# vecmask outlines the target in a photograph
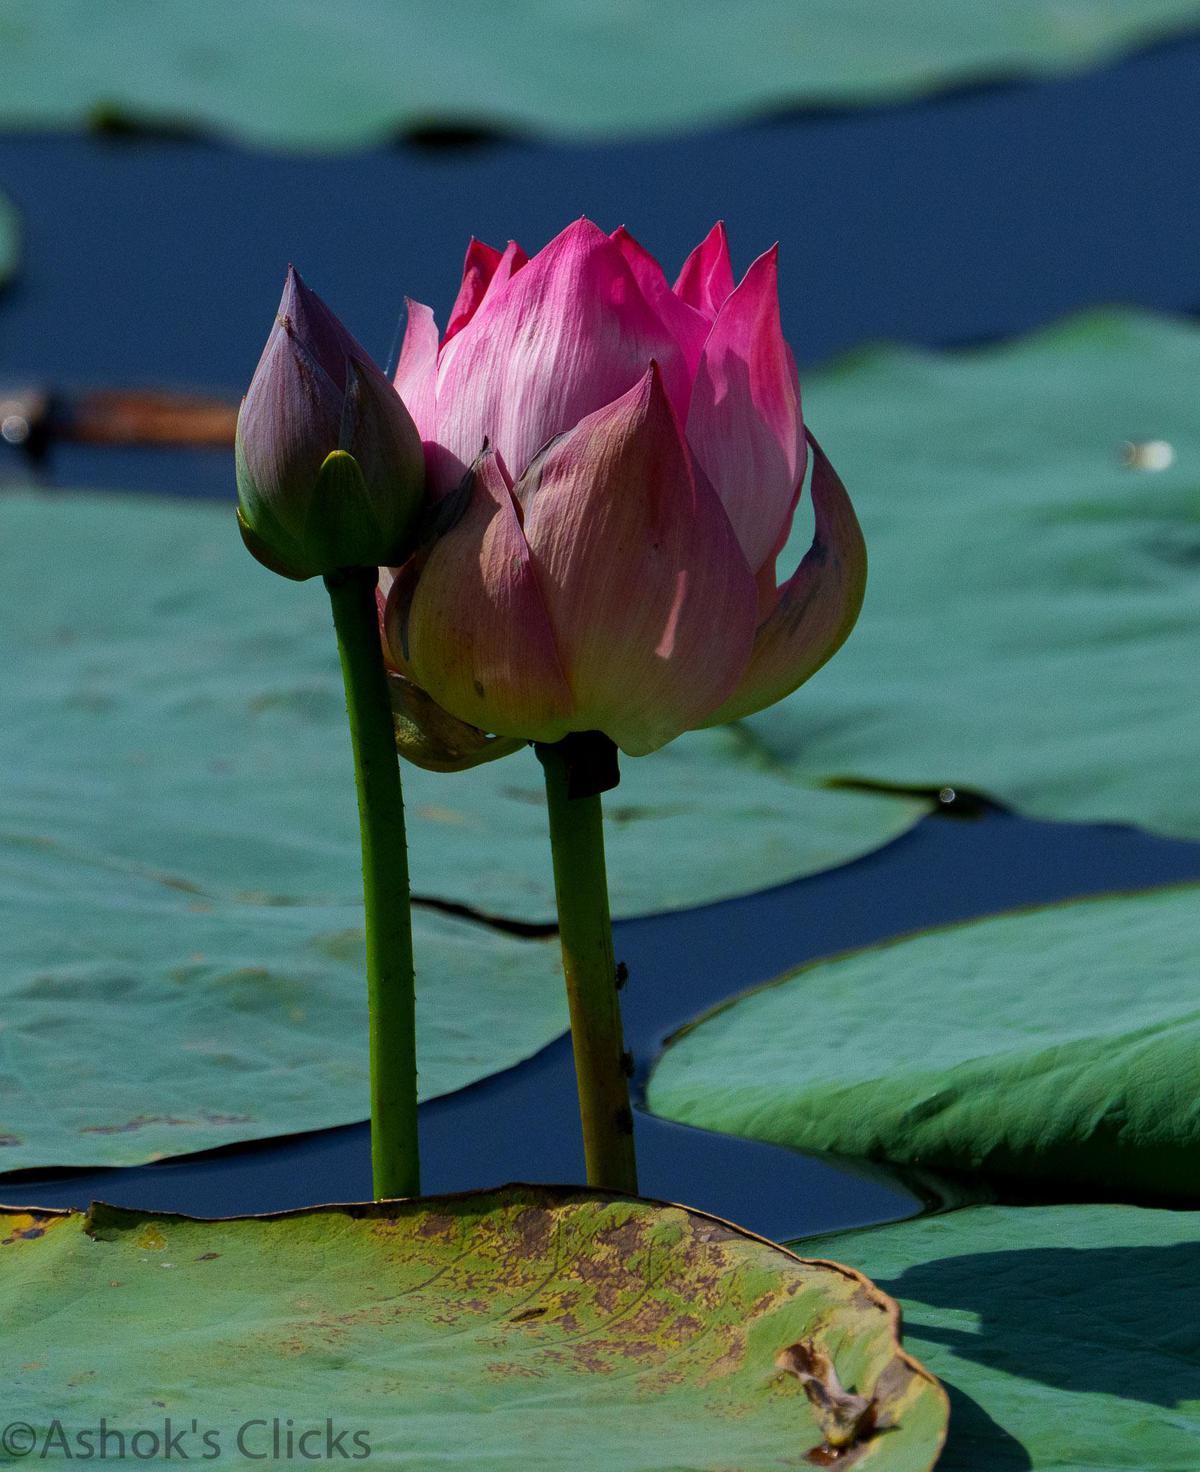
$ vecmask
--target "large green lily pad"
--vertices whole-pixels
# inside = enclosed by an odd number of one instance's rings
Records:
[[[271,1452],[274,1423],[293,1434],[293,1458],[283,1440],[276,1462],[326,1454],[327,1416],[347,1451],[389,1468],[468,1468],[476,1472],[680,1472],[756,1472],[813,1465],[805,1455],[844,1443],[842,1462],[894,1472],[922,1472],[935,1462],[947,1416],[942,1389],[899,1349],[895,1306],[853,1270],[806,1260],[719,1221],[682,1208],[554,1188],[510,1187],[502,1191],[370,1206],[330,1207],[273,1218],[203,1222],[95,1206],[87,1216],[9,1213],[0,1216],[0,1355],[8,1413],[35,1459],[66,1460],[55,1426],[77,1456],[76,1435],[105,1418],[113,1429],[183,1430],[180,1449],[202,1456],[206,1431],[224,1461],[242,1464]],[[824,1380],[806,1391],[797,1375],[776,1364],[824,1367]],[[827,1366],[860,1404],[820,1405],[835,1387]]]
[[[887,350],[863,355],[806,382],[806,412],[855,498],[870,551],[871,579],[862,617],[848,645],[809,688],[749,722],[765,751],[789,770],[905,784],[976,787],[1042,818],[1136,822],[1167,834],[1200,838],[1200,758],[1194,674],[1200,667],[1200,329],[1190,322],[1113,310],[1085,316],[1013,344],[953,355]],[[797,556],[806,534],[799,528],[791,552]]]
[[[1085,900],[940,929],[809,965],[716,1011],[669,1046],[652,1076],[648,1099],[657,1113],[692,1124],[792,1146],[934,1169],[982,1171],[997,1179],[1039,1180],[1047,1190],[1139,1191],[1169,1198],[1200,1198],[1200,996],[1200,886],[1186,885],[1138,894]]]
[[[213,884],[205,887],[102,852],[4,833],[0,838],[0,1008],[5,1036],[0,1058],[0,1170],[50,1166],[127,1165],[238,1141],[344,1124],[369,1114],[365,956],[360,903],[332,901],[295,906]],[[413,916],[418,974],[418,1043],[421,1095],[426,1098],[459,1088],[528,1057],[568,1027],[556,942],[516,939],[476,923],[418,909]]]
[[[356,903],[359,893],[357,822],[344,705],[327,601],[319,582],[292,585],[258,567],[242,548],[230,507],[84,495],[14,495],[0,500],[0,564],[6,596],[0,609],[0,635],[8,653],[1,676],[0,772],[5,786],[4,828],[24,838],[45,839],[101,864],[131,864],[205,891],[296,904]],[[627,762],[621,787],[607,800],[610,878],[615,913],[625,915],[691,905],[750,891],[853,858],[904,831],[925,807],[907,799],[824,790],[773,772],[737,730],[690,735],[656,756]],[[555,906],[540,769],[530,750],[470,771],[449,775],[404,768],[415,892],[524,921],[550,922]]]
[[[1200,1214],[1115,1206],[1045,1208],[979,1207],[878,1229],[802,1241],[796,1250],[848,1258],[902,1302],[907,1342],[946,1383],[951,1399],[950,1435],[938,1472],[1182,1472],[1195,1466],[1200,1434]]]
[[[798,6],[790,0],[662,0],[640,8],[612,0],[546,0],[508,8],[498,25],[493,0],[406,0],[343,0],[337,7],[294,0],[213,0],[187,7],[140,0],[98,7],[93,0],[8,0],[0,34],[0,125],[73,126],[93,116],[212,128],[270,146],[334,148],[385,140],[399,128],[463,122],[575,135],[629,134],[703,124],[794,104],[903,97],[955,81],[1084,67],[1125,47],[1194,25],[1200,16],[1197,0],[1021,0],[967,9],[957,0],[834,0]]]

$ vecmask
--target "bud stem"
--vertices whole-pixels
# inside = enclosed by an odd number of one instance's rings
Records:
[[[600,797],[593,786],[587,796],[572,796],[572,764],[567,742],[536,746],[537,754],[544,768],[563,966],[567,989],[588,1184],[636,1195],[637,1181],[634,1142],[609,907]]]
[[[419,1196],[414,974],[408,865],[402,790],[376,606],[376,569],[354,568],[326,576],[342,668],[353,750],[361,837],[369,1010],[373,1190],[376,1199]]]

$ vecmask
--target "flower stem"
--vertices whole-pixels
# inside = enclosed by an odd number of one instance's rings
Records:
[[[537,746],[537,754],[544,768],[564,975],[567,989],[588,1184],[636,1195],[637,1181],[633,1131],[609,909],[600,796],[594,790],[587,795],[573,797],[568,742]]]
[[[417,1117],[415,995],[408,865],[401,781],[378,622],[375,569],[351,568],[325,577],[338,642],[353,749],[361,839],[369,1012],[373,1190],[376,1199],[416,1196],[420,1192]]]

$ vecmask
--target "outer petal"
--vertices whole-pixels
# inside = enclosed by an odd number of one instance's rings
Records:
[[[793,576],[781,589],[773,611],[757,631],[750,663],[733,695],[705,722],[710,725],[741,719],[785,697],[815,673],[842,645],[854,626],[863,601],[867,572],[867,553],[861,531],[846,489],[812,434],[807,435],[814,454],[811,490],[815,521],[814,540]]]
[[[435,421],[435,395],[438,349],[438,330],[431,308],[406,297],[407,322],[394,379],[394,385],[416,425],[422,440],[427,442],[433,439]]]
[[[568,732],[571,699],[511,490],[494,453],[488,450],[472,468],[461,518],[436,540],[413,582],[402,573],[391,589],[386,617],[388,640],[396,665],[452,715],[484,731],[504,736],[554,741]]]
[[[718,498],[697,479],[657,368],[654,364],[639,384],[544,449],[514,491],[524,510],[524,529],[575,704],[572,728],[602,730],[632,756],[652,751],[703,720],[729,693],[745,667],[752,646],[756,599],[754,584]]]
[[[721,306],[734,289],[734,278],[724,223],[718,221],[706,237],[688,256],[672,290],[679,298],[698,311],[710,322],[715,319]]]
[[[659,263],[622,225],[610,237],[621,251],[647,302],[679,345],[690,377],[694,375],[710,326],[709,320],[674,294]]]
[[[275,514],[284,515],[297,526],[303,523],[317,475],[326,454],[338,447],[346,362],[344,357],[334,366],[339,378],[334,381],[297,332],[291,318],[280,316],[271,331],[239,415],[238,441],[259,498]]]
[[[720,495],[752,570],[756,572],[770,556],[791,513],[805,469],[805,453],[798,380],[793,358],[780,328],[775,248],[757,259],[722,308],[709,334],[696,376],[687,422],[688,443]]]
[[[469,322],[442,350],[438,373],[436,438],[447,454],[434,472],[437,489],[446,489],[489,439],[512,473],[518,476],[541,446],[638,382],[652,358],[659,359],[669,392],[678,406],[686,405],[690,378],[678,345],[642,295],[620,249],[591,222],[580,219],[486,299]]]
[[[450,315],[444,340],[449,340],[468,322],[482,301],[490,282],[501,259],[501,252],[472,236],[464,260],[462,282]]]

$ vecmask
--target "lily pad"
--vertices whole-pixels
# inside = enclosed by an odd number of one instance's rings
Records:
[[[0,499],[0,570],[6,592],[0,626],[7,654],[0,681],[5,717],[0,737],[6,830],[24,839],[47,840],[98,865],[130,865],[208,894],[294,905],[352,904],[359,900],[358,839],[348,735],[327,599],[319,583],[291,584],[264,571],[245,554],[226,506],[55,493]],[[770,770],[753,742],[729,728],[686,737],[659,755],[625,763],[622,785],[607,802],[613,911],[622,916],[692,905],[748,892],[857,857],[907,829],[926,804],[893,797],[824,790]],[[471,771],[449,775],[404,768],[415,892],[524,922],[552,922],[554,901],[540,768],[529,750]]]
[[[200,888],[177,876],[87,850],[7,835],[0,836],[0,1008],[5,1041],[0,1056],[0,1170],[39,1167],[132,1164],[234,1142],[350,1123],[369,1114],[365,956],[360,904],[333,901],[295,906],[217,886]],[[418,909],[413,916],[418,972],[418,1048],[422,1097],[456,1090],[528,1057],[568,1028],[556,942],[515,939],[476,923]]]
[[[4,285],[16,272],[19,264],[21,231],[19,215],[14,205],[4,195],[0,193],[0,286]]]
[[[1117,1206],[1034,1208],[979,1207],[882,1228],[802,1241],[797,1250],[849,1258],[902,1303],[907,1342],[947,1384],[951,1403],[950,1435],[938,1472],[1177,1472],[1194,1465],[1200,1434],[1200,1215]]]
[[[0,1303],[6,1328],[0,1357],[10,1410],[30,1432],[36,1457],[64,1461],[53,1427],[69,1438],[105,1418],[112,1429],[183,1429],[183,1448],[201,1455],[208,1430],[224,1462],[261,1461],[275,1433],[316,1431],[300,1455],[325,1453],[328,1416],[348,1449],[389,1467],[471,1468],[471,1472],[559,1472],[566,1451],[574,1472],[756,1472],[809,1465],[804,1454],[841,1443],[855,1466],[912,1472],[932,1467],[945,1432],[945,1397],[936,1382],[900,1350],[895,1306],[857,1273],[832,1263],[810,1262],[718,1220],[678,1207],[562,1189],[515,1186],[495,1192],[376,1205],[328,1207],[276,1217],[205,1222],[96,1205],[86,1214],[6,1213],[0,1217]],[[775,1363],[780,1354],[823,1368],[812,1387]],[[873,1409],[847,1432],[854,1397]],[[839,1381],[850,1394],[839,1404],[830,1391]]]
[[[481,124],[573,135],[627,134],[700,125],[790,105],[902,97],[966,79],[1085,67],[1128,46],[1194,25],[1200,17],[1197,0],[1017,0],[965,12],[958,0],[869,0],[798,7],[789,0],[745,0],[735,9],[719,0],[660,0],[653,6],[631,7],[616,0],[548,0],[513,8],[497,26],[492,0],[460,0],[451,8],[429,0],[345,0],[336,8],[293,0],[260,0],[253,6],[218,0],[185,9],[139,0],[99,8],[90,0],[8,0],[0,49],[0,122],[5,126],[75,126],[87,119],[208,127],[269,146],[337,148],[381,141],[407,126]]]
[[[1200,970],[1200,886],[1194,885],[1084,900],[939,929],[813,964],[727,1004],[678,1038],[657,1063],[648,1096],[656,1113],[691,1124],[795,1147],[937,1170],[982,1172],[998,1182],[1035,1180],[1052,1192],[1133,1191],[1171,1199],[1200,1197],[1200,1110],[1200,1024],[1196,980]]]
[[[1055,819],[1134,822],[1166,834],[1200,839],[1200,753],[1191,673],[1200,667],[1200,417],[1196,414],[1200,329],[1190,321],[1112,310],[1084,316],[1013,344],[954,354],[887,350],[860,356],[806,382],[806,411],[855,498],[870,551],[871,579],[861,620],[846,648],[810,688],[749,722],[766,755],[793,772],[892,783],[981,789],[1031,815]],[[808,539],[799,527],[791,555]]]

